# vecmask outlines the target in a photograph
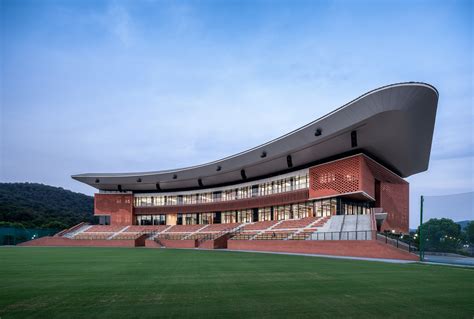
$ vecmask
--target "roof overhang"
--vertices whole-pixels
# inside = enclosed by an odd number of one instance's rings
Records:
[[[329,158],[355,151],[361,151],[371,155],[390,169],[402,177],[406,177],[427,170],[430,154],[438,100],[438,91],[428,83],[408,82],[385,86],[369,92],[326,115],[296,130],[262,145],[229,157],[206,164],[185,168],[162,171],[131,173],[93,173],[73,175],[72,178],[101,190],[115,191],[120,189],[124,191],[163,191],[213,187],[220,185],[234,184],[276,174],[293,169],[297,169]],[[356,131],[357,146],[353,144],[353,131]]]

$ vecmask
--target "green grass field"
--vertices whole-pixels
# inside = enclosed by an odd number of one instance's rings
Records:
[[[313,318],[317,317],[336,318],[343,317],[376,318],[474,318],[474,269],[415,264],[394,264],[297,256],[231,252],[158,249],[85,248],[70,248],[2,247],[0,251],[0,319],[17,318],[146,318],[167,317],[182,318]]]

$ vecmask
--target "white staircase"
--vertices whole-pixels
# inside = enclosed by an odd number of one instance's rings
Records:
[[[86,231],[92,227],[94,225],[84,225],[79,228],[74,230],[74,231],[69,232],[63,235],[63,237],[68,238],[72,238],[78,234],[79,234]]]
[[[112,239],[121,233],[127,230],[130,226],[125,226],[125,227],[118,231],[114,233],[110,236],[106,239],[108,240],[111,240]]]
[[[162,231],[161,232],[159,231],[152,235],[149,239],[153,240],[154,239],[160,234],[164,233],[165,232],[174,226],[175,225],[170,225],[167,227]]]
[[[336,215],[331,217],[325,225],[313,233],[311,235],[310,240],[368,240],[372,239],[374,228],[372,230],[371,215]]]

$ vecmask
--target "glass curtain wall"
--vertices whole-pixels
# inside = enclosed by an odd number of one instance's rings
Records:
[[[192,225],[199,224],[199,215],[201,214],[195,213],[178,213],[177,216],[177,224],[180,225]]]
[[[267,221],[272,220],[271,207],[267,207],[263,208],[259,208],[258,211],[259,220],[257,221]]]
[[[254,220],[253,215],[253,209],[245,209],[241,210],[225,211],[221,213],[215,212],[193,213],[179,213],[177,217],[177,225],[183,225],[205,224],[222,223],[246,223],[258,221],[278,220],[299,219],[310,217],[321,217],[345,214],[349,215],[362,214],[369,214],[374,202],[355,201],[342,198],[329,198],[327,199],[315,200],[293,204],[258,208],[257,211],[258,220]],[[166,214],[156,214],[154,215],[138,215],[136,218],[136,224],[141,225],[162,225],[166,224]]]
[[[136,225],[165,225],[166,223],[166,215],[164,214],[160,214],[156,215],[137,215],[136,218]]]
[[[303,175],[290,177],[270,182],[219,191],[214,192],[179,195],[162,195],[136,196],[134,199],[134,203],[135,207],[162,206],[195,204],[216,202],[243,199],[260,196],[264,196],[308,188],[309,179],[307,174]]]

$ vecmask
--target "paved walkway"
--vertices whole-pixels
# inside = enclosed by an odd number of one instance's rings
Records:
[[[332,255],[316,254],[295,253],[283,252],[257,251],[251,250],[242,250],[220,249],[213,249],[191,248],[181,248],[183,249],[206,250],[212,251],[233,252],[240,252],[245,253],[249,252],[254,253],[270,254],[289,255],[301,256],[316,257],[339,259],[356,260],[371,261],[391,263],[405,264],[412,263],[417,263],[417,261],[402,260],[396,259],[369,258],[361,257],[337,256]],[[175,249],[174,247],[170,249]]]
[[[433,264],[437,263],[453,265],[465,266],[474,267],[474,258],[472,257],[467,257],[447,256],[425,255],[425,262],[428,262]]]

